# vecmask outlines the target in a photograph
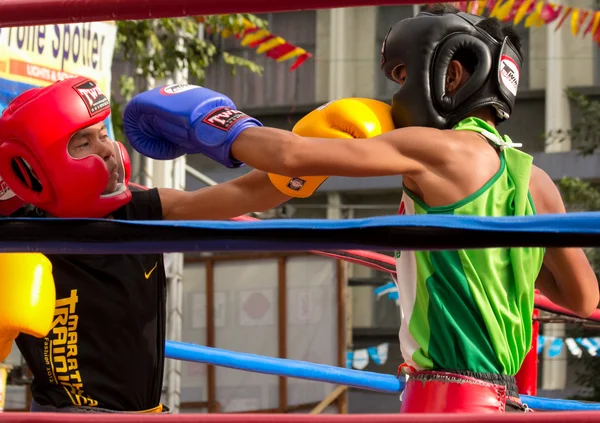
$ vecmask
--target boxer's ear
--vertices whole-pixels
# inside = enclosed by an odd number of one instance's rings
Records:
[[[468,76],[460,62],[456,60],[453,60],[449,63],[446,75],[446,94],[450,95],[457,91],[463,84]]]

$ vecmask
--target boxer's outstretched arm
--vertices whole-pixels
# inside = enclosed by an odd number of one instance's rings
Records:
[[[164,188],[158,188],[162,206],[164,220],[225,220],[251,212],[262,212],[277,206],[291,198],[277,190],[270,181],[266,173],[259,171],[253,171],[245,175],[227,182],[193,191],[186,191]]]
[[[399,175],[415,175],[424,171],[431,165],[438,165],[451,156],[451,143],[443,142],[441,137],[454,137],[453,131],[442,131],[435,129],[418,127],[398,129],[369,139],[346,139],[302,137],[291,132],[274,128],[257,127],[245,129],[232,144],[232,157],[251,166],[264,171],[291,176],[316,176],[320,175],[356,177]]]

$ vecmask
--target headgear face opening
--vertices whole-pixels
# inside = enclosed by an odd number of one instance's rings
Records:
[[[73,135],[78,131],[103,121],[110,115],[110,102],[93,80],[81,77],[56,82],[48,87],[31,89],[15,98],[4,111],[0,119],[0,176],[11,190],[24,201],[58,217],[72,217],[97,218],[104,217],[130,201],[132,197],[128,187],[130,172],[129,157],[125,148],[121,143],[112,141],[119,174],[116,191],[103,195],[110,180],[109,170],[103,159],[95,154],[81,158],[73,158],[68,151],[68,145]]]
[[[501,42],[476,25],[485,18],[465,13],[449,13],[440,15],[423,12],[414,17],[400,21],[391,28],[383,44],[381,54],[381,66],[387,77],[393,81],[392,72],[397,66],[403,64],[406,68],[406,80],[400,89],[393,95],[392,111],[396,127],[419,126],[447,129],[452,127],[475,110],[488,106],[495,108],[497,124],[509,118],[514,108],[518,86],[522,58],[507,37]],[[452,94],[446,93],[446,81],[448,66],[458,51],[463,51],[472,55],[476,62],[475,69],[467,81]]]

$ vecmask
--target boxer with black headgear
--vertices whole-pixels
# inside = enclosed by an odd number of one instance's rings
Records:
[[[495,19],[484,19],[441,6],[395,24],[383,47],[383,70],[400,85],[392,106],[371,100],[352,98],[331,101],[308,114],[295,125],[293,132],[263,127],[258,121],[239,111],[228,97],[199,86],[172,93],[160,88],[137,95],[125,110],[124,123],[129,140],[137,151],[167,160],[184,154],[201,153],[228,167],[239,167],[243,163],[268,172],[274,185],[288,195],[302,197],[313,192],[328,176],[362,177],[367,176],[402,175],[403,186],[399,214],[451,214],[477,216],[526,216],[542,213],[565,213],[565,209],[557,188],[545,172],[533,165],[533,157],[514,148],[519,146],[498,132],[495,125],[507,119],[514,111],[522,54],[516,33]],[[411,375],[403,393],[402,412],[479,412],[492,413],[527,409],[521,402],[514,378],[531,346],[534,287],[538,288],[553,301],[584,317],[594,312],[600,297],[596,277],[582,249],[499,248],[480,250],[434,251],[404,251],[396,253],[399,296],[402,312],[400,343],[405,362],[400,368]]]
[[[509,118],[514,108],[523,58],[518,37],[511,31],[504,33],[498,27],[497,21],[465,13],[444,13],[444,9],[434,9],[403,20],[390,29],[382,45],[381,66],[387,77],[402,86],[393,96],[392,111],[396,127],[423,126],[441,129],[449,129],[474,112],[485,108],[492,113],[494,122],[498,124]],[[459,82],[464,72],[464,83],[454,86],[451,81]]]

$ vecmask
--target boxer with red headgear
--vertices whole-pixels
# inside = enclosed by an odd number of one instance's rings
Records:
[[[257,171],[220,185],[190,192],[162,188],[145,190],[129,188],[129,159],[124,145],[109,139],[103,123],[110,113],[109,99],[92,80],[80,77],[57,82],[45,88],[32,89],[15,98],[0,117],[0,176],[6,196],[16,195],[17,202],[4,209],[11,213],[24,202],[32,205],[19,214],[27,217],[90,218],[109,217],[122,220],[194,219],[227,219],[251,212],[268,210],[290,198],[272,185],[266,173]],[[32,386],[32,410],[66,412],[158,412],[169,410],[160,404],[163,383],[164,351],[166,324],[166,282],[163,254],[132,254],[124,255],[49,255],[56,288],[55,318],[50,332],[42,339],[23,333],[15,340],[34,375]]]
[[[109,141],[102,122],[110,115],[110,104],[108,98],[92,80],[81,77],[57,82],[47,88],[32,89],[21,95],[4,110],[0,124],[0,174],[14,193],[24,201],[35,205],[56,217],[103,217],[129,202],[131,198],[128,183],[130,171],[128,153],[120,142]],[[86,140],[90,137],[96,137],[103,142],[94,144],[97,151],[83,148],[82,140]],[[69,105],[68,114],[64,111],[65,105]],[[73,142],[79,143],[75,148]]]

